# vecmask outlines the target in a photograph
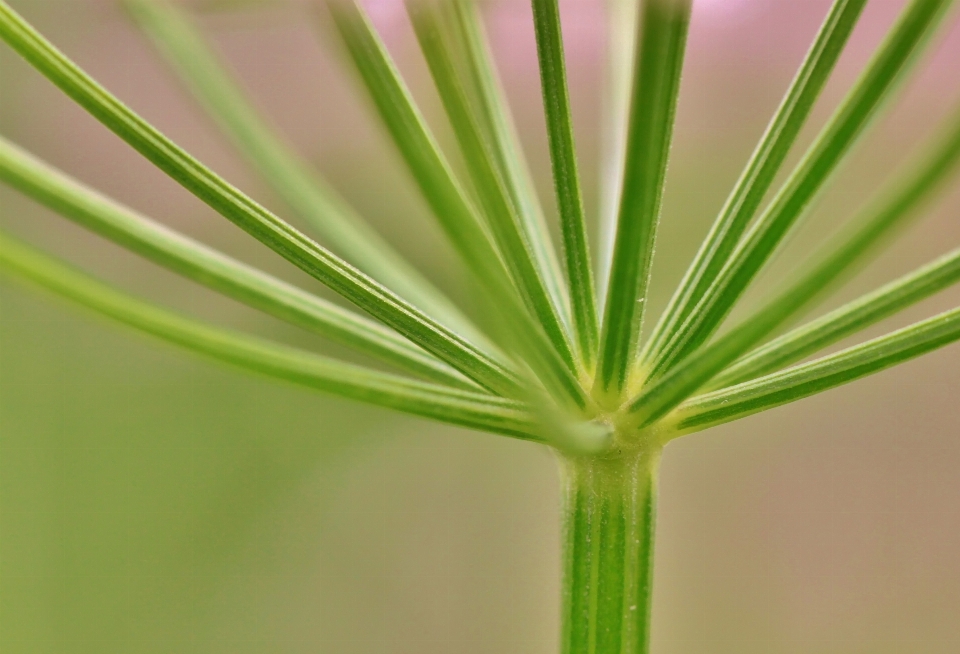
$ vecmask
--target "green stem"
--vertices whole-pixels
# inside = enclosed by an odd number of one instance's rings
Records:
[[[585,457],[568,457],[563,460],[564,504],[563,600],[561,654],[645,654],[649,650],[657,473],[660,453],[659,448],[633,451],[615,458]]]

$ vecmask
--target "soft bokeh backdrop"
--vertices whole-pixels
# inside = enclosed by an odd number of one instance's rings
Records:
[[[3,278],[0,282],[0,650],[17,654],[130,652],[549,653],[556,651],[558,574],[557,477],[551,454],[535,446],[415,420],[236,372],[157,343]],[[955,346],[853,385],[674,443],[664,455],[656,567],[654,652],[955,653],[960,646],[960,445],[960,349]],[[377,227],[451,293],[462,295],[462,277],[397,158],[341,63],[329,32],[315,29],[308,1],[197,0],[188,3],[269,118]],[[830,3],[826,0],[696,0],[656,265],[654,307],[662,306],[765,125]],[[0,131],[44,158],[151,216],[320,293],[319,287],[204,207],[113,137],[3,47],[0,51]],[[288,215],[191,101],[112,0],[9,0],[13,5],[116,94],[242,189]],[[762,294],[879,187],[960,98],[960,21],[953,20],[902,94],[875,126],[751,296]],[[0,210],[3,227],[129,289],[192,314],[343,357],[351,355],[158,270],[2,188]],[[562,5],[579,149],[590,215],[596,217],[607,33],[600,0],[567,0]],[[553,212],[529,6],[522,0],[496,0],[485,5],[492,41],[542,197]],[[960,244],[960,184],[954,183],[914,228],[835,299],[850,298]],[[872,0],[802,140],[809,143],[905,2]],[[450,136],[399,1],[376,0],[367,5],[442,138]],[[948,292],[871,331],[875,334],[959,304],[960,293]]]

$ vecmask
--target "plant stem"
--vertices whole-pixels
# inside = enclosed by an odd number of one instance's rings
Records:
[[[614,457],[568,457],[563,460],[563,527],[564,531],[561,654],[645,654],[649,649],[657,472],[660,454],[658,446],[652,449],[636,450]]]

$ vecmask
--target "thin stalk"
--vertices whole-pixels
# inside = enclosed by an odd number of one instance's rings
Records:
[[[743,237],[696,306],[673,334],[646,371],[648,383],[652,383],[704,343],[716,330],[791,228],[804,213],[810,202],[836,170],[901,79],[929,42],[952,0],[912,0],[854,86],[783,187]]]
[[[675,112],[690,14],[690,0],[650,0],[643,4],[638,27],[640,34],[636,52],[625,167],[616,238],[604,312],[594,392],[604,404],[615,405],[627,383],[627,376],[632,367],[642,322]]]
[[[758,358],[752,358],[747,367],[776,368],[780,359],[795,361],[850,334],[854,333],[956,282],[960,276],[960,257],[952,252],[928,265],[842,307],[824,317],[785,336],[785,340],[776,339],[774,349],[762,348]],[[641,425],[648,425],[664,415],[702,387],[717,374],[782,321],[780,319],[796,302],[788,295],[782,302],[784,306],[769,305],[768,311],[759,313],[713,343],[699,350],[644,390],[630,404],[628,410]],[[732,373],[738,377],[745,373],[744,368]]]
[[[167,0],[124,0],[126,6],[138,24],[150,38],[187,88],[228,136],[245,158],[289,206],[349,262],[442,322],[479,340],[477,328],[438,290],[385,241],[310,164],[301,157],[268,125],[186,12]]]
[[[561,314],[566,318],[570,311],[568,293],[556,251],[517,131],[506,95],[498,74],[476,0],[449,0],[437,3],[444,33],[450,36],[444,40],[454,56],[459,77],[469,97],[469,102],[485,140],[494,158],[497,170],[505,185],[517,210],[522,230],[530,244],[545,284],[555,304],[561,308]]]
[[[521,381],[515,372],[419,310],[307,237],[238,190],[199,162],[107,91],[43,37],[8,5],[6,0],[0,0],[0,38],[71,98],[160,169],[220,214],[363,310],[486,388],[504,396],[517,397],[523,393]]]
[[[891,185],[890,189],[853,221],[854,228],[849,235],[833,239],[817,263],[807,266],[793,283],[720,338],[698,349],[667,372],[644,387],[640,396],[631,403],[648,418],[661,415],[698,390],[730,364],[761,342],[828,292],[879,249],[879,245],[896,229],[904,227],[919,205],[930,197],[960,160],[960,113],[936,139],[931,151]],[[880,297],[877,302],[887,302],[891,309],[904,306],[896,281],[886,291],[890,297]],[[919,289],[917,300],[924,296]]]
[[[574,327],[581,358],[588,370],[593,368],[599,336],[599,328],[592,270],[577,163],[566,76],[560,17],[557,0],[533,0],[533,7],[543,98],[556,193],[560,217],[564,257],[570,290]]]
[[[561,654],[609,653],[626,654],[645,654],[649,651],[652,595],[653,559],[659,449],[649,451],[633,451],[613,459],[598,457],[569,457],[562,460],[563,490],[563,576]]]
[[[522,295],[512,282],[500,253],[453,173],[385,48],[362,9],[351,0],[328,0],[328,6],[350,56],[379,114],[440,224],[486,294],[487,306],[498,320],[501,341],[524,354],[536,374],[554,396],[579,410],[587,407],[589,401],[571,364],[560,352],[571,352],[563,334],[556,330],[551,335],[536,321]]]
[[[679,406],[674,414],[664,421],[681,434],[704,429],[810,396],[888,368],[960,340],[960,307],[889,334],[825,357],[744,383],[690,399]]]
[[[416,0],[406,3],[412,24],[442,101],[455,131],[488,228],[493,236],[516,286],[522,291],[525,301],[573,373],[578,367],[560,309],[551,296],[532,244],[505,182],[497,169],[496,158],[483,133],[455,68],[451,49],[447,43],[438,14],[430,3]]]
[[[641,366],[658,354],[668,338],[680,325],[703,295],[709,285],[716,277],[759,207],[817,100],[862,12],[867,0],[835,0],[801,66],[764,134],[704,241],[645,344],[641,356]]]
[[[956,249],[933,262],[823,316],[791,331],[744,356],[711,380],[708,386],[710,390],[727,387],[762,376],[796,362],[884,319],[960,281],[960,249]]]
[[[640,0],[604,0],[606,12],[607,44],[607,60],[604,69],[604,89],[601,97],[603,117],[600,127],[601,157],[598,180],[600,192],[598,212],[596,276],[598,302],[606,297],[609,274],[616,232],[618,204],[621,194],[622,180],[626,150],[631,80],[631,63],[634,58],[636,31]],[[602,313],[603,306],[597,306]]]
[[[417,375],[453,386],[476,389],[474,385],[453,369],[386,327],[244,264],[166,227],[94,191],[0,137],[0,179],[6,183],[63,216],[164,267],[246,304],[286,321],[344,344]]]
[[[328,7],[348,53],[380,117],[423,195],[450,241],[483,287],[488,288],[490,284],[502,285],[509,282],[505,265],[477,211],[468,199],[389,55],[363,10],[351,0],[329,0]]]
[[[149,334],[211,358],[262,374],[339,396],[433,419],[528,440],[544,440],[537,435],[535,422],[521,404],[479,393],[449,388],[363,368],[262,339],[211,326],[156,307],[112,288],[0,233],[0,269],[30,281],[97,312]]]
[[[784,323],[808,311],[874,258],[893,237],[922,215],[919,209],[933,198],[956,172],[960,161],[960,107],[931,140],[924,152],[892,180],[884,184],[885,190],[862,211],[838,234],[832,237],[800,267],[799,272],[789,276],[793,280],[767,303],[783,305],[782,298],[793,297],[782,319]]]

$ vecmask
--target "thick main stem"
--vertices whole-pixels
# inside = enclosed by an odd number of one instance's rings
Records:
[[[635,451],[612,458],[568,457],[563,460],[563,516],[564,540],[563,563],[562,654],[646,654],[649,648],[657,474],[660,451],[656,449]]]

